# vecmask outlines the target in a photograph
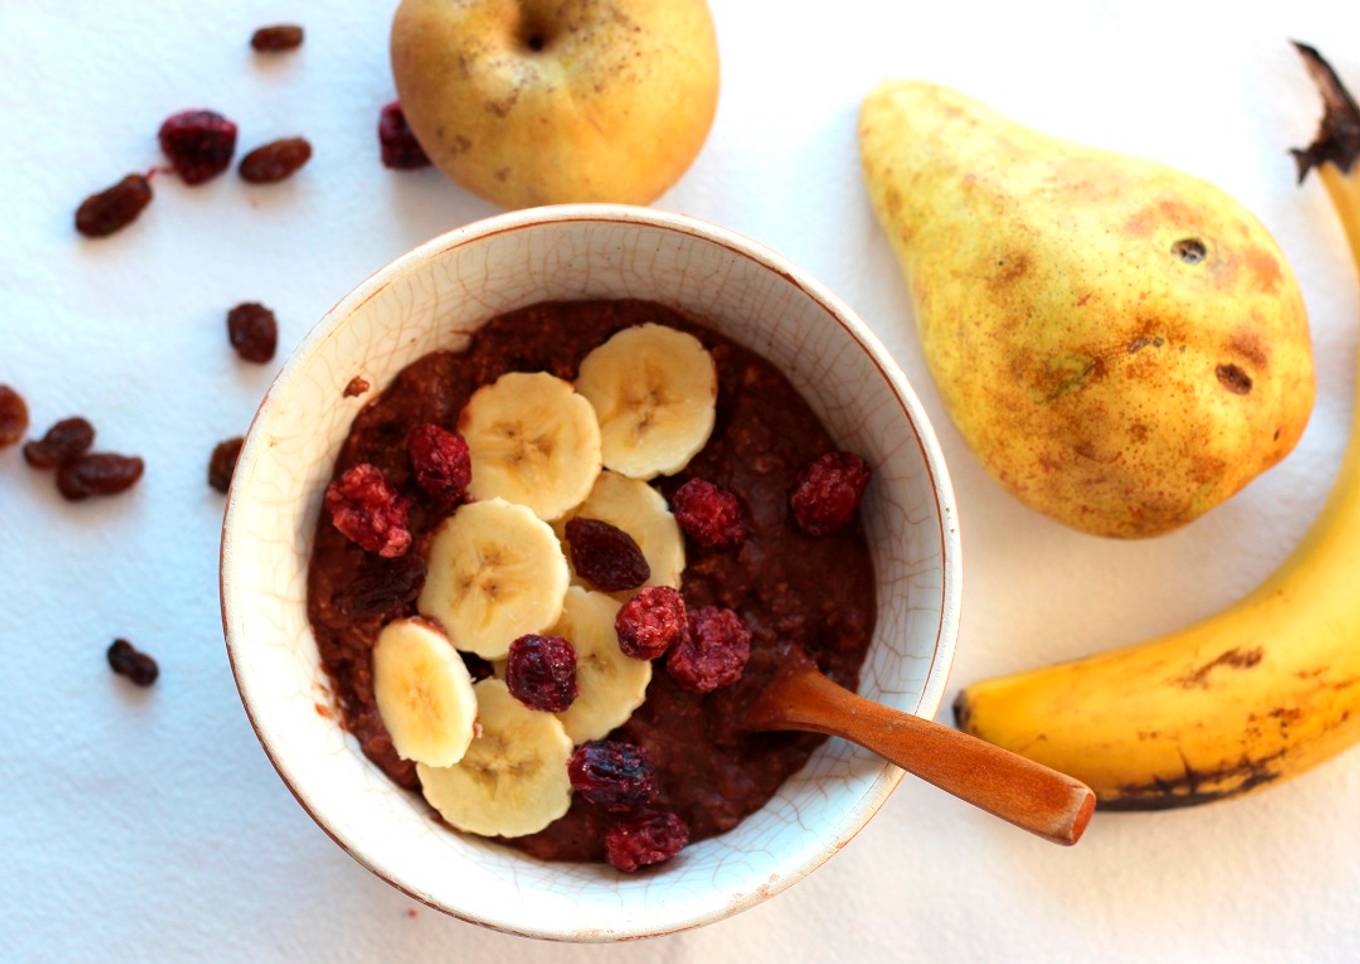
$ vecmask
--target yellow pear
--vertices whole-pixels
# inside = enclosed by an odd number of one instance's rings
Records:
[[[1271,236],[1253,216],[1215,186],[1161,164],[1080,146],[1026,129],[952,89],[922,82],[883,83],[864,100],[859,125],[863,170],[873,205],[909,280],[923,352],[955,424],[989,471],[1025,504],[1085,532],[1118,537],[1147,537],[1184,525],[1229,497],[1289,452],[1302,434],[1313,404],[1314,378],[1305,308],[1292,271]]]

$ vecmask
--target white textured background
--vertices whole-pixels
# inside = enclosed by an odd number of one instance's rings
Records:
[[[325,309],[367,273],[430,236],[493,211],[429,172],[391,173],[377,163],[376,110],[393,95],[385,57],[389,2],[10,2],[0,5],[0,379],[27,395],[37,430],[72,412],[90,416],[105,448],[145,455],[148,475],[131,496],[70,506],[11,449],[0,460],[0,960],[295,960],[750,961],[792,959],[1356,960],[1360,955],[1360,751],[1259,796],[1205,809],[1149,815],[1099,815],[1080,847],[1066,852],[1023,835],[910,780],[844,853],[793,890],[735,919],[675,937],[630,946],[575,948],[516,941],[420,909],[353,863],[298,808],[257,747],[230,679],[218,621],[216,559],[221,499],[204,484],[206,458],[217,439],[241,432],[279,361]],[[1340,232],[1317,184],[1296,191],[1286,147],[1309,139],[1319,108],[1285,38],[1311,39],[1360,88],[1360,12],[1344,2],[971,4],[716,1],[725,83],[715,128],[696,166],[658,205],[714,220],[766,242],[808,268],[860,312],[894,350],[936,421],[959,491],[967,583],[954,684],[1137,639],[1214,611],[1251,587],[1282,559],[1320,506],[1346,439],[1360,303]],[[1078,535],[1021,508],[986,477],[947,422],[913,339],[904,288],[860,187],[853,125],[859,98],[877,79],[895,73],[949,82],[1042,129],[1171,162],[1217,182],[1246,203],[1275,232],[1296,268],[1311,312],[1319,378],[1318,406],[1300,448],[1280,467],[1192,527],[1154,542],[1120,544]],[[82,196],[158,159],[154,132],[165,114],[199,105],[223,111],[241,124],[241,149],[298,132],[314,141],[314,161],[287,185],[250,190],[230,175],[191,191],[159,178],[154,202],[135,226],[106,242],[81,242],[69,227]],[[275,366],[238,364],[224,339],[224,310],[249,298],[273,305],[283,328]],[[108,674],[102,652],[113,635],[128,636],[160,658],[162,682],[144,694]],[[245,44],[253,27],[285,18],[304,22],[308,39],[299,54],[256,63]]]

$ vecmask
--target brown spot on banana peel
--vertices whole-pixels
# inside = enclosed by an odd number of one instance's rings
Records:
[[[1263,647],[1244,650],[1234,646],[1197,669],[1178,677],[1173,678],[1172,682],[1184,688],[1209,688],[1208,677],[1213,670],[1220,667],[1228,667],[1240,669],[1251,669],[1260,663],[1264,655]]]
[[[1112,795],[1101,795],[1098,802],[1099,809],[1117,811],[1153,811],[1192,806],[1228,799],[1247,793],[1279,779],[1282,774],[1270,765],[1284,756],[1284,749],[1258,759],[1244,757],[1239,761],[1210,770],[1195,770],[1181,753],[1184,772],[1173,777],[1154,777],[1147,782],[1123,785]]]
[[[1293,40],[1295,47],[1303,59],[1311,78],[1321,94],[1324,105],[1324,114],[1318,131],[1312,143],[1306,148],[1290,150],[1298,167],[1298,181],[1302,183],[1310,170],[1326,163],[1332,163],[1344,173],[1349,173],[1360,154],[1360,108],[1331,66],[1314,47]]]

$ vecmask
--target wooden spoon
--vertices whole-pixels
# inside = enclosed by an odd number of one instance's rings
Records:
[[[1050,841],[1069,846],[1078,842],[1093,814],[1097,797],[1087,785],[1069,776],[951,728],[862,698],[825,677],[808,658],[794,656],[749,709],[745,722],[748,729],[810,731],[838,736],[867,748],[930,783],[994,815]]]

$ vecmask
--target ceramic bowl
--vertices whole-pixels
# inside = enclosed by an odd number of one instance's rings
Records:
[[[862,454],[875,469],[863,510],[877,577],[878,623],[862,674],[861,694],[906,711],[933,717],[943,694],[955,641],[960,583],[960,548],[952,490],[934,433],[906,378],[867,326],[823,286],[762,245],[688,217],[613,205],[573,205],[508,213],[451,231],[399,258],[363,282],[325,315],[283,368],[258,410],[236,467],[224,521],[220,586],[227,650],[244,705],[267,755],[303,807],[332,838],[365,867],[411,896],[458,918],[521,935],[568,940],[614,940],[656,935],[711,922],[753,905],[801,879],[841,848],[880,808],[904,774],[873,754],[833,738],[765,806],[724,835],[692,845],[666,865],[629,877],[605,865],[539,862],[509,848],[443,827],[420,798],[391,784],[325,710],[330,697],[306,614],[306,572],[324,487],[352,419],[366,399],[343,397],[346,384],[359,375],[378,392],[405,365],[435,349],[459,349],[483,321],[508,310],[547,299],[644,298],[687,309],[776,364],[809,401],[842,447]]]

